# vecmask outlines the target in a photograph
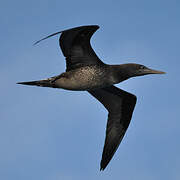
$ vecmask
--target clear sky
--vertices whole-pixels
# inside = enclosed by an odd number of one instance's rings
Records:
[[[114,0],[110,1],[94,0],[32,0],[28,1],[24,0],[0,0],[0,80],[1,84],[0,93],[0,180],[84,180],[108,180],[112,179],[131,180],[180,180],[180,174],[180,130],[180,120],[179,116],[180,106],[180,80],[179,76],[180,56],[180,0]],[[35,41],[54,32],[81,25],[99,24],[100,28],[93,36],[91,43],[98,56],[105,62],[111,64],[117,64],[135,62],[168,73],[164,75],[152,75],[133,78],[116,86],[136,95],[138,99],[130,126],[116,154],[104,172],[99,171],[99,165],[104,142],[107,113],[103,106],[86,92],[74,92],[57,89],[34,87],[17,85],[16,82],[44,79],[59,74],[65,70],[65,61],[58,45],[58,36],[45,41],[36,46],[31,46]]]

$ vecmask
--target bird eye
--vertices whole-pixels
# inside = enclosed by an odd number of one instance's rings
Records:
[[[140,66],[139,68],[141,69],[145,69],[145,66],[141,65]]]

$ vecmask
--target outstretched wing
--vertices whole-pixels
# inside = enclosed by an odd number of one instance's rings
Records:
[[[93,64],[97,64],[102,63],[97,56],[91,46],[90,41],[91,38],[94,33],[99,27],[100,26],[93,25],[91,26],[83,26],[75,28],[70,29],[65,31],[63,31],[62,35],[61,35],[59,40],[59,44],[63,53],[66,58],[67,71],[80,67]]]
[[[97,56],[91,46],[90,41],[91,38],[94,33],[99,27],[100,26],[94,25],[91,25],[87,26],[82,26],[66,30],[55,33],[48,36],[40,40],[35,43],[36,44],[43,40],[58,34],[61,33],[62,33],[59,39],[59,44],[64,56],[66,57],[66,71],[72,70],[83,66],[95,64],[103,64],[103,63]]]
[[[92,91],[88,91],[89,93],[102,103],[109,113],[108,115],[108,119],[106,131],[106,135],[104,147],[102,156],[101,165],[101,170],[104,170],[112,158],[118,147],[129,125],[132,115],[136,102],[136,96],[120,89],[114,86],[103,88]]]

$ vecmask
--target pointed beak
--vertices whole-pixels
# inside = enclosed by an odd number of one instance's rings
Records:
[[[149,74],[167,74],[165,72],[157,70],[155,70],[147,68],[147,70],[144,70]]]
[[[145,68],[147,69],[143,69],[142,73],[145,75],[146,74],[165,74],[165,72],[157,70],[149,69],[151,68]]]

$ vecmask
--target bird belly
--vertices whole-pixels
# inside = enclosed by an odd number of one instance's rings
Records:
[[[57,80],[56,81],[55,83],[58,88],[61,88],[69,90],[90,90],[98,88],[100,88],[112,85],[107,81],[106,74],[108,74],[104,72],[104,68],[103,70],[99,68],[89,67],[84,67],[82,68],[81,68],[64,73],[63,73],[64,75]]]

